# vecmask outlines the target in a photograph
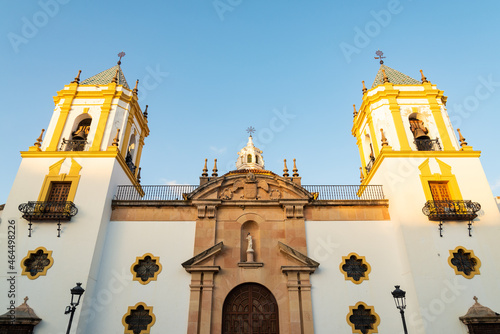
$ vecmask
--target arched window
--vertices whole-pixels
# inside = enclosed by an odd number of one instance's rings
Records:
[[[255,163],[259,164],[257,163],[259,163],[259,158],[257,154],[255,157]]]
[[[247,156],[247,163],[252,163],[252,156],[253,155],[249,154]]]
[[[260,333],[279,334],[279,320],[278,305],[274,296],[266,287],[256,283],[244,283],[231,290],[225,299],[223,307],[222,330],[222,334],[245,333]]]

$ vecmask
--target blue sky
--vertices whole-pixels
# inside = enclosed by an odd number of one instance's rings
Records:
[[[455,128],[460,127],[469,144],[483,152],[481,160],[495,195],[500,195],[500,184],[498,136],[500,93],[498,2],[374,1],[324,1],[272,0],[111,1],[40,0],[42,1],[4,2],[0,14],[0,88],[3,93],[0,115],[1,156],[0,203],[5,203],[21,159],[19,153],[32,145],[42,129],[47,127],[54,107],[52,96],[72,80],[81,68],[82,80],[115,65],[118,51],[126,51],[121,65],[129,84],[141,80],[139,103],[144,107],[148,103],[150,135],[146,140],[141,163],[143,184],[197,184],[205,158],[219,160],[219,175],[233,169],[237,151],[246,143],[248,126],[255,126],[254,143],[264,151],[265,167],[281,175],[284,159],[296,159],[303,184],[359,184],[359,154],[352,134],[352,104],[361,104],[361,79],[371,86],[379,66],[374,57],[378,49],[385,51],[385,64],[419,80],[419,69],[448,96],[448,110]]]

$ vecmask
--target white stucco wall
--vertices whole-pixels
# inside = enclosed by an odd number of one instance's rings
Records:
[[[103,256],[93,296],[88,300],[90,307],[82,314],[81,322],[90,321],[85,333],[123,333],[122,317],[127,313],[128,306],[133,306],[142,301],[149,306],[153,306],[153,312],[156,317],[156,322],[152,328],[151,333],[186,333],[187,327],[191,275],[184,270],[181,263],[192,257],[194,244],[195,222],[122,222],[114,221],[109,224]],[[156,280],[144,285],[132,280],[131,266],[135,262],[137,257],[141,257],[146,253],[151,253],[155,256],[159,256],[162,269]]]

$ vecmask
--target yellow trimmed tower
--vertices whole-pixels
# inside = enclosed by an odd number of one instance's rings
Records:
[[[12,275],[12,285],[21,296],[13,294],[13,298],[20,299],[26,296],[35,304],[41,301],[50,301],[44,310],[36,310],[42,319],[37,328],[45,333],[61,333],[61,323],[67,323],[68,318],[63,311],[70,299],[69,289],[73,288],[76,282],[81,282],[86,290],[79,307],[81,311],[73,321],[73,327],[84,333],[89,320],[92,304],[98,293],[95,286],[112,209],[111,202],[118,185],[129,185],[141,193],[140,178],[140,161],[144,140],[149,134],[147,110],[143,112],[138,102],[137,85],[132,90],[128,85],[119,64],[80,82],[80,74],[54,96],[55,107],[48,127],[28,150],[21,152],[22,162],[2,214],[2,219],[5,223],[0,224],[0,234],[7,235],[12,231],[12,262],[0,264],[2,272]],[[84,321],[80,322],[80,317],[86,317]]]
[[[416,333],[460,332],[461,328],[456,316],[461,311],[453,305],[465,305],[473,296],[472,292],[490,294],[483,287],[497,286],[495,275],[480,275],[486,262],[492,265],[500,262],[500,255],[489,248],[497,242],[493,236],[498,234],[499,211],[479,159],[481,153],[469,146],[458,129],[458,137],[449,119],[446,107],[447,98],[442,90],[428,80],[420,69],[420,81],[382,64],[370,89],[366,88],[363,80],[362,104],[357,110],[355,106],[352,133],[356,140],[361,160],[361,185],[383,185],[385,198],[389,200],[391,223],[384,231],[394,233],[398,240],[397,249],[402,265],[400,281],[396,283],[407,287],[413,303],[407,308],[415,311],[408,320]],[[455,266],[460,255],[471,269],[465,276],[458,277],[448,267]],[[442,311],[437,316],[441,320],[433,322],[428,310],[436,305],[436,300],[446,305],[446,312]],[[384,240],[371,240],[382,247]],[[453,261],[448,261],[449,252],[453,253]],[[426,326],[432,322],[432,332]],[[449,296],[453,297],[453,303],[449,302]]]

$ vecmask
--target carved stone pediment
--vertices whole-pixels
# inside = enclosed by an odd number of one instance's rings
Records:
[[[275,201],[279,203],[297,200],[308,202],[313,199],[313,195],[299,185],[287,179],[271,173],[265,175],[256,173],[249,172],[247,173],[240,172],[233,174],[229,173],[205,184],[201,186],[191,194],[189,194],[187,199],[194,201],[204,201],[209,200],[221,202],[254,201]]]

